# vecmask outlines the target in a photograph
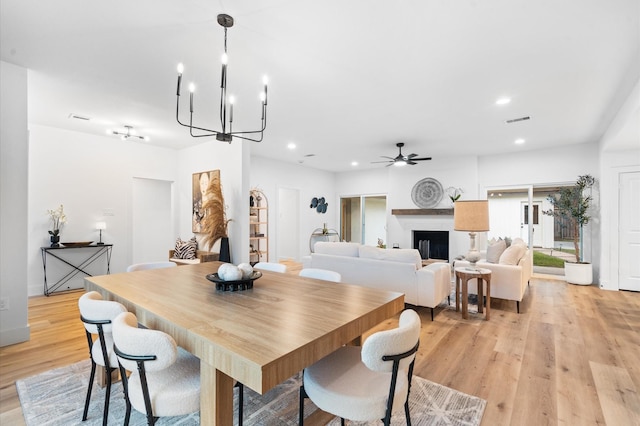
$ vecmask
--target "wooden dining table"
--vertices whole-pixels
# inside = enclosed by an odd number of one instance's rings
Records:
[[[161,330],[173,336],[177,343],[200,359],[201,388],[200,419],[202,425],[231,425],[233,421],[233,385],[237,381],[262,394],[344,345],[356,341],[370,329],[404,309],[404,295],[399,293],[266,271],[253,284],[253,288],[242,291],[228,291],[216,290],[216,285],[205,277],[217,271],[221,262],[208,262],[200,264],[91,277],[85,278],[85,290],[100,292],[105,299],[118,301],[137,316],[139,323],[149,328]]]

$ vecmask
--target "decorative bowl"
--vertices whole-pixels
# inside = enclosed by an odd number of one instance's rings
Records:
[[[223,280],[219,277],[217,273],[209,274],[205,277],[216,284],[216,290],[229,291],[239,291],[251,289],[253,286],[253,281],[254,281],[262,276],[262,272],[258,271],[253,271],[249,278],[241,280],[227,281]]]
[[[59,243],[66,247],[72,247],[70,248],[79,247],[83,247],[91,245],[94,242],[92,241],[86,241],[82,242],[63,242]]]

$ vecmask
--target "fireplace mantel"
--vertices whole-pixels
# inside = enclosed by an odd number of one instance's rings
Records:
[[[441,209],[392,209],[391,214],[394,215],[438,215],[436,216],[451,215],[451,217],[454,213],[454,208],[443,208]]]

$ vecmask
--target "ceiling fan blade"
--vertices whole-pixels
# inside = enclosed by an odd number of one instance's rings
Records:
[[[407,159],[412,159],[413,157],[417,157],[417,154],[413,153],[411,155],[410,153],[407,157]]]
[[[395,158],[386,156],[379,156],[382,158],[386,158],[393,161],[395,160]]]
[[[411,165],[415,165],[419,163],[417,163],[411,160],[410,160],[406,162],[408,163],[407,164]]]
[[[370,162],[373,163],[391,163],[391,164],[395,162],[393,160],[389,160],[387,161],[380,161]]]
[[[413,158],[410,160],[415,161],[419,161],[432,160],[432,158],[430,157],[425,157],[421,158]]]

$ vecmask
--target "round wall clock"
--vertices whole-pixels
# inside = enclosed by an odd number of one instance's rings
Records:
[[[431,178],[424,178],[415,184],[412,190],[412,199],[415,205],[421,208],[427,209],[428,208],[433,208],[439,204],[443,196],[443,188],[438,180]]]

